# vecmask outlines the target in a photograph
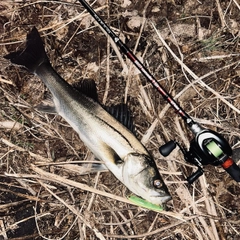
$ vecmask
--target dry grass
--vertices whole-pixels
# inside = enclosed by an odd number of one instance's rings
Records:
[[[170,156],[163,158],[158,151],[158,147],[170,139],[176,139],[183,145],[188,146],[191,135],[180,119],[128,60],[124,57],[79,4],[69,0],[63,1],[13,1],[8,0],[0,2],[0,42],[1,56],[22,46],[27,32],[35,25],[43,37],[48,54],[55,69],[70,83],[77,82],[80,78],[93,77],[98,85],[100,100],[109,105],[127,101],[134,115],[138,137],[153,155],[173,198],[167,205],[167,211],[157,212],[142,209],[129,202],[127,189],[109,172],[89,173],[89,166],[96,161],[79,139],[76,133],[59,116],[43,114],[33,108],[46,97],[46,90],[41,81],[24,70],[11,65],[1,57],[0,62],[0,90],[1,94],[0,135],[0,191],[0,239],[179,239],[201,239],[222,240],[239,239],[240,231],[239,223],[240,206],[239,202],[240,188],[222,169],[209,166],[205,167],[205,174],[191,186],[186,184],[185,177],[189,175],[196,169],[184,161],[180,152],[176,149]],[[240,6],[236,0],[222,1],[169,1],[124,1],[109,2],[100,0],[93,4],[94,8],[139,57],[159,81],[174,97],[191,116],[204,126],[223,134],[234,148],[240,148],[240,94],[240,69],[239,65],[240,55]]]

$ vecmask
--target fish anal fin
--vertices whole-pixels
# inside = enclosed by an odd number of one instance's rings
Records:
[[[41,103],[34,107],[37,110],[41,112],[49,113],[52,114],[56,114],[57,112],[53,101],[52,98],[48,98],[44,99]]]

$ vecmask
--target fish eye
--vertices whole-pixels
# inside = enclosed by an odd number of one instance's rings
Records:
[[[154,187],[158,188],[158,189],[162,187],[162,184],[160,180],[158,179],[156,179],[156,181],[155,179],[153,183]]]

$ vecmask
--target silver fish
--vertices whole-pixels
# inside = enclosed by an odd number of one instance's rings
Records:
[[[135,194],[152,203],[161,205],[171,199],[169,192],[160,175],[154,161],[146,149],[134,135],[131,131],[124,126],[110,114],[95,100],[70,85],[62,78],[58,74],[52,67],[44,49],[43,43],[35,26],[27,36],[26,48],[22,51],[19,51],[8,54],[5,58],[18,65],[24,66],[27,70],[36,75],[41,79],[52,94],[56,112],[66,120],[79,135],[81,139],[94,155],[98,159],[104,162],[107,168],[131,191]]]

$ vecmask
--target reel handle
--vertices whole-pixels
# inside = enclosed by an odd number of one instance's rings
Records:
[[[202,168],[199,167],[197,171],[185,179],[187,180],[189,184],[191,184],[195,181],[201,176],[202,176],[204,172]]]

